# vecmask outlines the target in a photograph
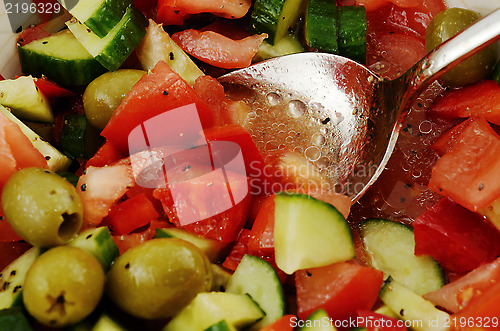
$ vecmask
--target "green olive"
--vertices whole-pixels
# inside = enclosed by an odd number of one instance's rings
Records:
[[[147,319],[154,319],[171,317],[188,304],[199,292],[210,291],[212,283],[212,271],[210,262],[203,252],[190,243],[179,239],[167,238],[149,240],[148,241],[127,251],[116,260],[108,275],[107,292],[114,303],[123,310],[134,316]]]
[[[120,104],[124,97],[146,72],[146,71],[130,69],[123,69],[106,73],[93,80],[87,87],[83,95],[83,103],[86,116],[91,125],[100,130],[104,129],[113,112]]]
[[[45,169],[37,168],[24,168],[12,175],[4,186],[1,198],[1,203],[6,219],[19,236],[32,245],[37,246],[47,247],[65,244],[77,235],[82,225],[83,219],[83,206],[75,187],[68,181],[55,173]]]
[[[480,14],[474,11],[458,8],[449,8],[437,14],[429,24],[426,31],[425,38],[426,49],[430,51],[442,43],[466,28],[482,17]],[[486,78],[491,74],[496,61],[496,46],[492,45],[471,57],[457,66],[441,77],[444,82],[451,86],[461,86],[474,83]]]
[[[85,318],[96,308],[102,296],[105,282],[105,276],[102,266],[93,256],[78,248],[67,246],[60,246],[51,249],[40,256],[28,270],[23,288],[23,302],[28,312],[41,323],[49,326],[60,327],[75,323]]]

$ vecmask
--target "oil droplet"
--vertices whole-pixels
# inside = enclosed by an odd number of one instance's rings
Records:
[[[278,93],[272,92],[271,92],[267,94],[266,99],[267,97],[267,103],[271,106],[275,106],[282,102],[282,98]]]
[[[321,154],[321,152],[318,148],[314,146],[309,146],[305,151],[305,156],[311,161],[316,161],[320,158]]]
[[[306,106],[302,101],[298,100],[292,100],[291,102],[290,100],[288,107],[288,112],[287,110],[288,115],[294,118],[297,118],[302,116],[306,111]]]
[[[312,143],[317,146],[321,146],[322,145],[326,142],[326,139],[322,134],[318,133],[317,133],[312,136]]]
[[[432,123],[430,121],[426,120],[422,121],[419,126],[419,131],[424,134],[429,134],[432,130]]]
[[[320,169],[327,168],[329,165],[329,159],[326,157],[320,157],[316,162],[316,164]]]

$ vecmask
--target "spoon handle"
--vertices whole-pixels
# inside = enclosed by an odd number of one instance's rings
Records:
[[[490,45],[500,38],[500,9],[497,9],[452,38],[447,41],[432,51],[422,59],[411,69],[405,74],[401,78],[406,81],[406,91],[403,98],[403,106],[409,102],[411,97],[416,95],[430,83],[466,59]]]

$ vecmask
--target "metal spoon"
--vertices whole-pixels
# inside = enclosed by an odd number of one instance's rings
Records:
[[[303,53],[284,56],[259,63],[250,67],[232,72],[219,78],[230,98],[240,98],[243,94],[255,112],[264,112],[259,108],[264,104],[274,104],[277,100],[286,105],[291,113],[290,119],[304,123],[309,123],[309,129],[322,131],[321,136],[329,146],[331,163],[322,170],[336,185],[335,190],[347,195],[356,202],[376,180],[383,170],[392,153],[398,137],[402,120],[408,109],[424,88],[443,74],[477,52],[491,44],[500,38],[500,9],[498,9],[431,52],[403,75],[392,81],[384,80],[364,66],[352,60],[336,55],[320,53]],[[287,126],[297,125],[286,122]],[[266,131],[277,130],[269,127]]]

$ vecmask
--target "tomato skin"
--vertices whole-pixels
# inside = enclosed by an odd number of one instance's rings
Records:
[[[432,169],[429,187],[434,191],[450,198],[461,205],[474,212],[486,206],[500,196],[500,181],[497,175],[500,171],[500,137],[484,119],[478,119],[468,125],[455,143],[451,150],[440,158]]]
[[[127,234],[138,228],[143,226],[158,218],[158,214],[154,206],[144,193],[130,198],[113,206],[110,211],[105,221],[110,225],[114,233],[119,235],[123,234]]]
[[[425,294],[424,298],[445,309],[453,313],[457,313],[469,305],[469,304],[474,298],[479,297],[484,293],[488,292],[490,288],[496,284],[500,283],[500,258],[498,258],[494,261],[483,265],[475,269],[463,276],[447,284],[438,290]]]
[[[152,221],[148,227],[148,228],[140,232],[134,232],[129,234],[119,235],[114,235],[113,239],[118,247],[121,255],[129,249],[137,246],[146,241],[153,239],[156,233],[156,228],[167,228],[172,226],[168,222],[158,221]]]
[[[295,280],[297,291],[298,316],[303,320],[316,310],[321,308],[326,310],[329,316],[335,320],[347,320],[350,318],[355,318],[357,310],[370,310],[376,302],[383,280],[383,272],[371,268],[348,262],[341,262],[323,267],[297,271],[295,274]]]
[[[450,271],[459,273],[469,271],[485,263],[493,261],[500,253],[500,233],[481,216],[472,212],[445,197],[415,220],[413,224],[415,239],[415,255],[430,255],[436,259],[442,267]]]
[[[59,85],[47,79],[47,78],[43,76],[40,78],[35,78],[34,81],[37,88],[48,98],[67,97],[76,95],[75,94],[75,93],[59,86]]]
[[[194,57],[204,62],[217,67],[227,69],[231,69],[248,67],[251,63],[253,58],[258,51],[261,43],[267,38],[267,34],[253,35],[240,40],[234,40],[212,31],[201,31],[192,29],[188,29],[180,32],[174,33],[171,37],[182,49]]]
[[[483,117],[488,121],[495,124],[500,125],[500,87],[494,80],[485,80],[478,83],[466,86],[456,89],[450,91],[436,101],[430,111],[442,117],[449,118]]]
[[[93,167],[102,167],[108,165],[126,157],[126,153],[121,152],[112,142],[107,141],[99,148],[92,158],[89,159],[86,164],[86,167],[92,166]]]
[[[365,310],[358,310],[356,315],[364,321],[357,327],[366,327],[368,331],[404,331],[408,329],[404,326],[398,326],[398,320],[384,315],[375,313],[371,311]],[[374,321],[384,321],[381,325],[385,325],[381,327],[373,327],[379,324]]]
[[[211,127],[215,122],[213,111],[208,107],[187,83],[164,62],[160,61],[148,74],[144,75],[125,97],[120,105],[114,112],[109,122],[101,133],[119,152],[128,154],[130,149],[138,152],[136,145],[142,142],[129,141],[129,135],[131,131],[149,119],[180,107],[194,104],[201,124],[205,128]],[[169,123],[164,121],[155,124],[157,127],[147,132],[149,134],[157,133],[162,137],[154,137],[172,145],[179,138],[174,131],[179,124],[183,127],[189,123]]]

